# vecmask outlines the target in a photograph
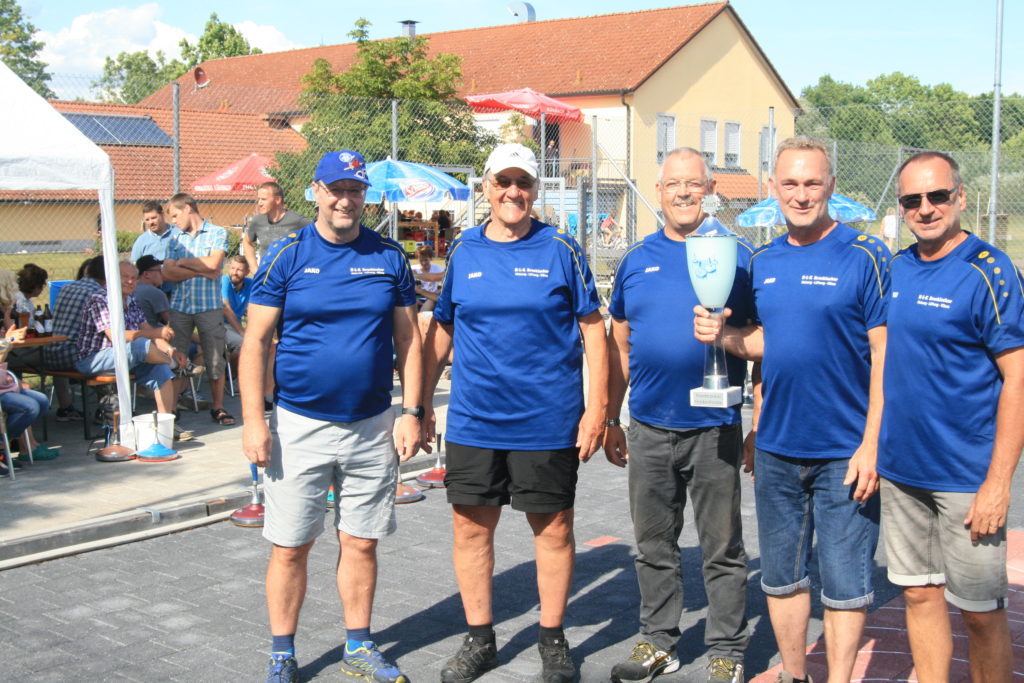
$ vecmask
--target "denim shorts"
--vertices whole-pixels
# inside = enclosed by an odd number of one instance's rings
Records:
[[[817,531],[817,557],[822,586],[821,599],[824,606],[835,609],[860,609],[873,601],[872,574],[879,533],[879,496],[875,495],[867,503],[861,504],[852,499],[853,485],[843,486],[849,459],[809,459],[780,456],[757,449],[755,456],[755,495],[762,568],[762,588],[766,594],[783,596],[810,586],[809,568],[813,537]]]
[[[152,364],[144,362],[147,356],[151,340],[144,338],[137,338],[126,345],[127,357],[127,363],[131,373],[136,376],[136,383],[157,391],[161,385],[173,378],[173,373],[167,364]],[[105,374],[113,374],[115,370],[113,347],[106,347],[75,362],[75,370],[84,375],[91,376]]]
[[[882,478],[880,491],[884,513],[882,522],[885,532],[885,545],[889,581],[902,587],[932,585],[945,585],[945,599],[960,609],[973,612],[987,612],[1005,608],[1008,590],[1006,528],[971,542],[970,529],[962,524],[976,496],[975,492],[952,492],[932,491],[892,481]]]

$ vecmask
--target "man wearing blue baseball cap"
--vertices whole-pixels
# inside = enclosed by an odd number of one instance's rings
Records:
[[[263,535],[273,544],[265,581],[273,642],[267,683],[289,683],[298,679],[294,637],[305,592],[308,554],[324,527],[323,511],[329,486],[335,489],[335,522],[341,550],[336,576],[348,635],[341,666],[344,673],[382,683],[407,683],[407,678],[379,652],[369,633],[376,578],[376,540],[395,531],[394,502],[399,462],[415,455],[420,440],[421,342],[416,321],[414,279],[401,246],[360,224],[368,181],[364,159],[358,152],[344,151],[325,154],[317,166],[312,187],[318,210],[316,221],[272,243],[256,274],[248,311],[248,325],[240,356],[244,451],[250,461],[265,468],[266,517]],[[275,330],[279,332],[275,369],[275,409],[268,425],[264,418],[263,389],[266,364]],[[396,431],[392,407],[392,340],[402,380],[404,408]]]

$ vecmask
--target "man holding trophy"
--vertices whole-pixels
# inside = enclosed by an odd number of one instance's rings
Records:
[[[691,388],[701,386],[705,372],[705,347],[693,339],[689,316],[698,299],[687,270],[697,234],[710,224],[725,228],[702,208],[702,201],[713,200],[715,184],[700,152],[682,147],[667,154],[656,186],[666,226],[628,249],[618,267],[611,302],[609,405],[604,449],[611,464],[629,468],[629,498],[638,551],[635,563],[641,596],[639,640],[630,655],[611,670],[612,681],[646,680],[649,676],[676,671],[681,664],[676,652],[683,603],[679,545],[686,499],[690,495],[703,557],[703,572],[709,603],[705,634],[711,681],[743,681],[743,657],[747,642],[746,601],[746,557],[742,539],[739,480],[742,440],[741,418],[738,404],[712,408],[691,406]],[[746,270],[752,247],[731,235],[729,259],[703,258],[696,266],[702,280],[725,276],[723,297],[727,297],[734,324],[745,324],[749,316],[749,283]],[[725,386],[742,384],[747,363],[735,357],[723,358],[720,380]],[[627,384],[630,388],[628,443],[618,419]]]
[[[885,353],[889,252],[879,238],[868,236],[831,218],[827,206],[836,182],[827,148],[820,142],[803,136],[787,139],[779,145],[770,184],[786,221],[788,232],[755,251],[750,269],[755,311],[753,327],[724,329],[725,349],[750,360],[762,360],[762,383],[755,371],[755,492],[762,566],[762,584],[784,669],[778,680],[783,683],[810,680],[806,667],[806,635],[811,606],[809,562],[813,537],[816,533],[829,681],[849,680],[873,591],[872,580],[879,519],[878,478],[875,467],[882,402],[882,366]],[[715,340],[723,327],[698,306],[695,336],[706,343]]]

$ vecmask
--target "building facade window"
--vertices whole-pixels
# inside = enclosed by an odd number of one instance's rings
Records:
[[[667,114],[657,114],[656,145],[656,160],[659,165],[663,163],[666,155],[676,147],[676,119],[675,115]]]
[[[700,124],[700,149],[708,165],[714,167],[718,165],[718,140],[717,136],[718,126],[717,120],[701,119]]]
[[[740,159],[741,143],[741,124],[737,122],[725,122],[725,167],[730,168],[739,168],[741,165]]]

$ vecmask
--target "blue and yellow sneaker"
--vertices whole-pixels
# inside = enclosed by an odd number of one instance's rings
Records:
[[[376,683],[409,683],[409,679],[400,671],[394,663],[388,662],[373,642],[364,641],[362,646],[353,651],[349,650],[347,644],[345,646],[343,659],[340,665],[343,672],[351,676],[360,676]]]
[[[299,683],[297,660],[293,657],[280,658],[271,657],[269,663],[269,668],[266,683]]]

